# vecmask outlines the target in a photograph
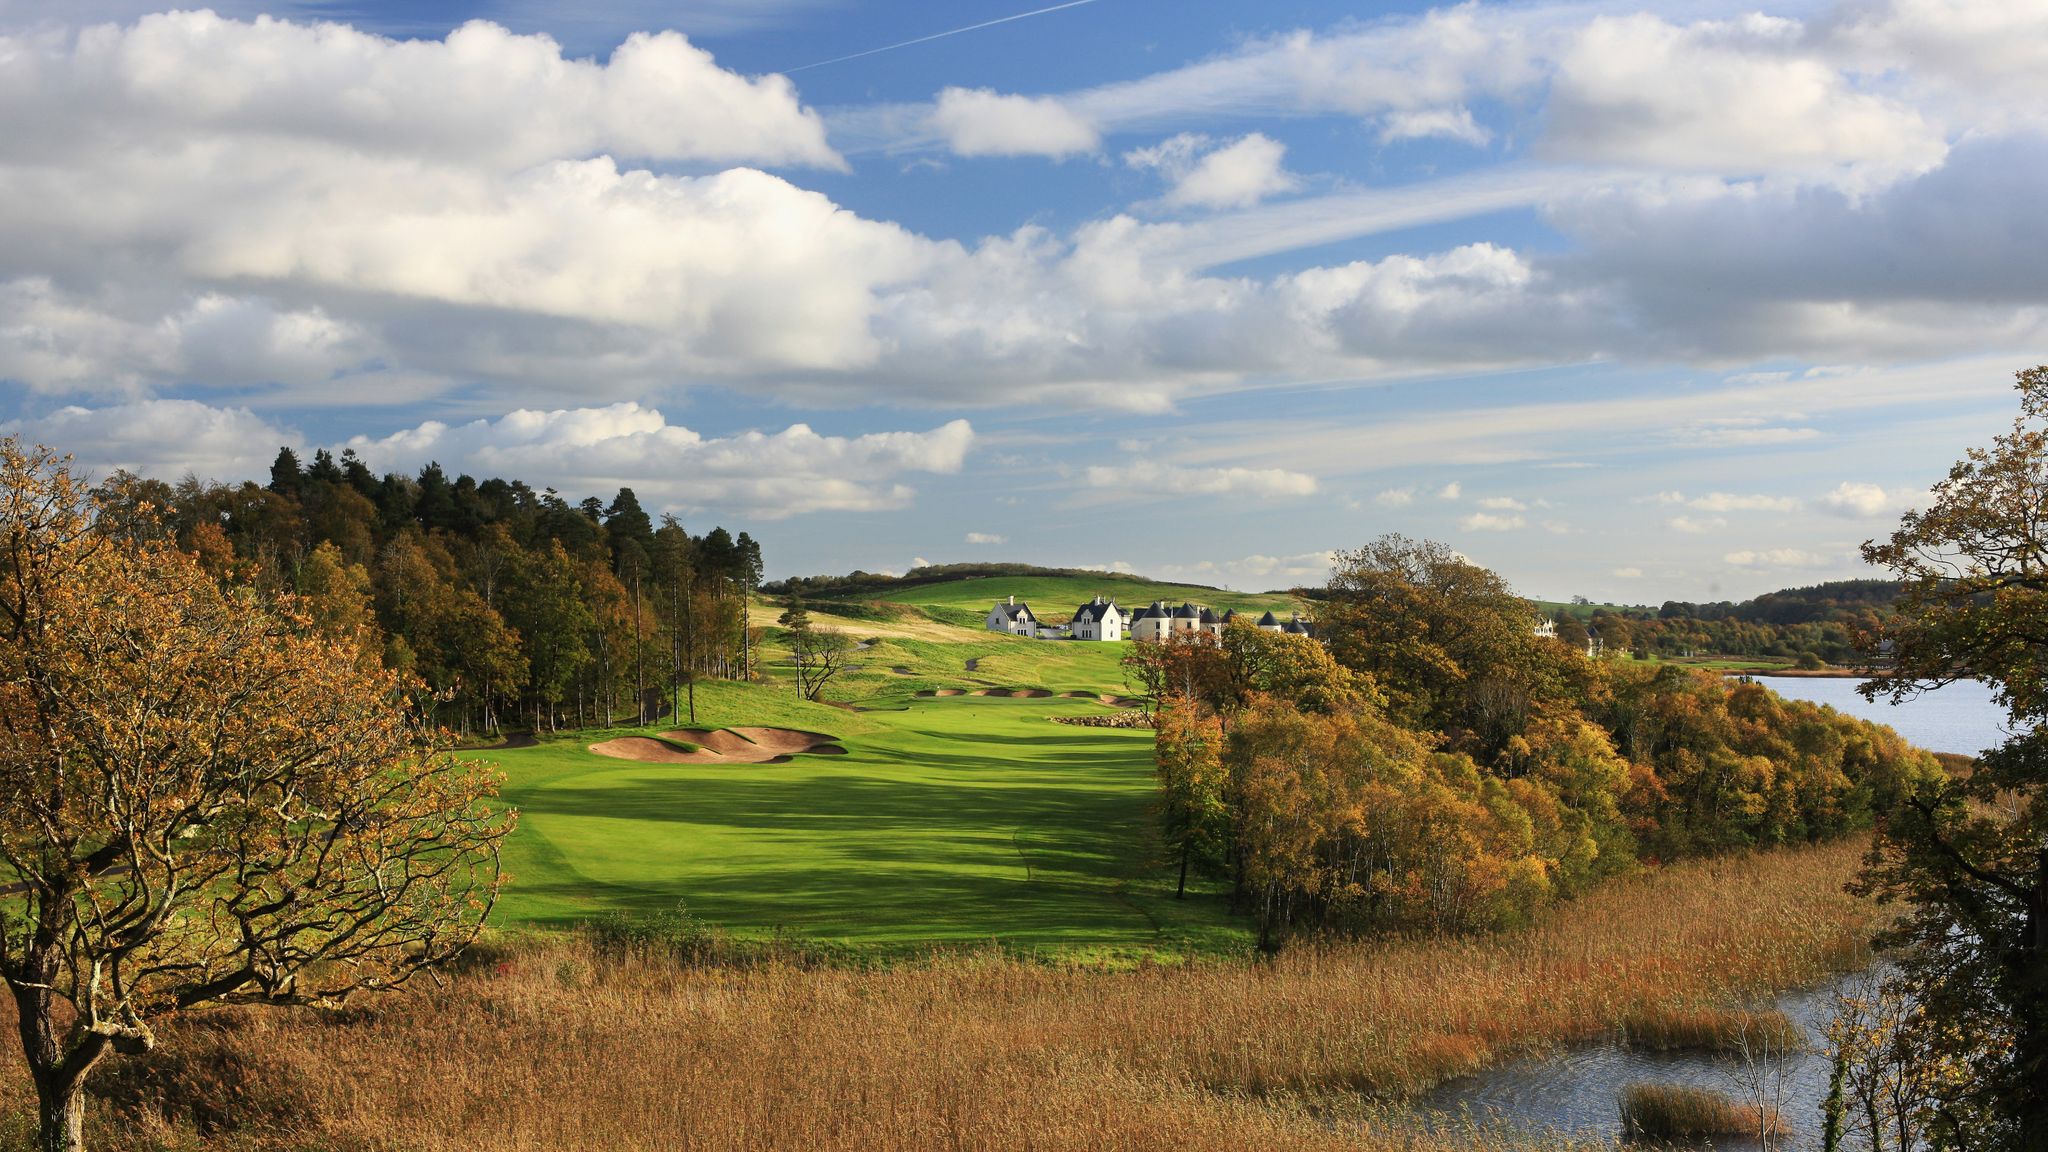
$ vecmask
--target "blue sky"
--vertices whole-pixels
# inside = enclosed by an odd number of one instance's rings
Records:
[[[834,63],[827,61],[1041,8],[983,0],[945,6],[814,0],[657,4],[303,2],[168,13],[129,0],[0,1],[0,420],[92,466],[233,479],[260,474],[279,444],[355,448],[381,469],[442,464],[600,494],[631,484],[651,506],[760,533],[777,575],[982,559],[1125,568],[1245,588],[1318,580],[1330,554],[1391,530],[1446,540],[1533,594],[1627,600],[1732,597],[1862,573],[1854,552],[2011,414],[2010,373],[2045,358],[2048,231],[2035,205],[2048,172],[2048,6],[2034,0],[1375,5],[1097,0]]]

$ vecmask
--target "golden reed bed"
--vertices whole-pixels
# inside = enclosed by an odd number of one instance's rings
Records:
[[[179,1100],[186,1114],[160,1126],[97,1111],[106,1147],[144,1148],[189,1127],[192,1103],[228,1124],[208,1147],[530,1151],[580,1149],[1258,1149],[1494,1147],[1480,1137],[1411,1137],[1372,1119],[1359,1094],[1391,1100],[1522,1049],[1654,1026],[1661,1012],[1688,1016],[1860,964],[1876,909],[1840,892],[1864,849],[1861,841],[1686,864],[1610,885],[1527,931],[1479,939],[1399,941],[1296,949],[1269,963],[1222,962],[1116,971],[1049,967],[982,952],[878,969],[686,968],[644,957],[606,960],[582,942],[525,942],[441,988],[405,994],[326,1021],[308,1013],[235,1013],[182,1029],[146,1074],[119,1078],[128,1100]],[[7,1103],[17,1117],[28,1100],[17,1066],[6,1081]]]

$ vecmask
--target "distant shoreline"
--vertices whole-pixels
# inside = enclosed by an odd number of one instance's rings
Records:
[[[1877,674],[1870,671],[1838,668],[1810,669],[1785,668],[1781,669],[1732,668],[1720,670],[1724,676],[1742,676],[1759,677],[1868,679]]]

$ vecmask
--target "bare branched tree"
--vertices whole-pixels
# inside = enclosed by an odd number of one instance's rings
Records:
[[[846,660],[855,645],[844,633],[817,629],[800,602],[793,605],[777,619],[786,630],[798,690],[806,699],[817,700],[827,682],[846,667]]]
[[[1734,1054],[1734,1078],[1755,1119],[1758,1146],[1765,1152],[1777,1147],[1782,1131],[1783,1108],[1790,1084],[1791,1063],[1800,1046],[1797,1036],[1787,1031],[1783,1020],[1770,1013],[1753,1013],[1748,1015],[1735,1038]]]
[[[83,1149],[83,1084],[107,1057],[150,1050],[163,1018],[213,1003],[335,1004],[358,992],[391,988],[454,955],[473,939],[497,896],[499,846],[512,818],[494,804],[496,772],[437,754],[437,737],[406,704],[408,686],[299,614],[293,602],[222,584],[169,543],[116,539],[96,531],[94,502],[61,459],[0,440],[0,951],[0,969],[19,1012],[19,1034],[39,1098],[41,1148],[54,1152]]]

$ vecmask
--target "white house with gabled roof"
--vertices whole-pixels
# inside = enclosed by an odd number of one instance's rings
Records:
[[[986,630],[1027,637],[1036,637],[1039,631],[1039,622],[1028,605],[1020,603],[1013,594],[1004,601],[997,602],[985,621]]]
[[[1098,595],[1089,603],[1077,608],[1069,625],[1072,639],[1092,641],[1119,641],[1123,639],[1125,620],[1123,612],[1113,601]]]

